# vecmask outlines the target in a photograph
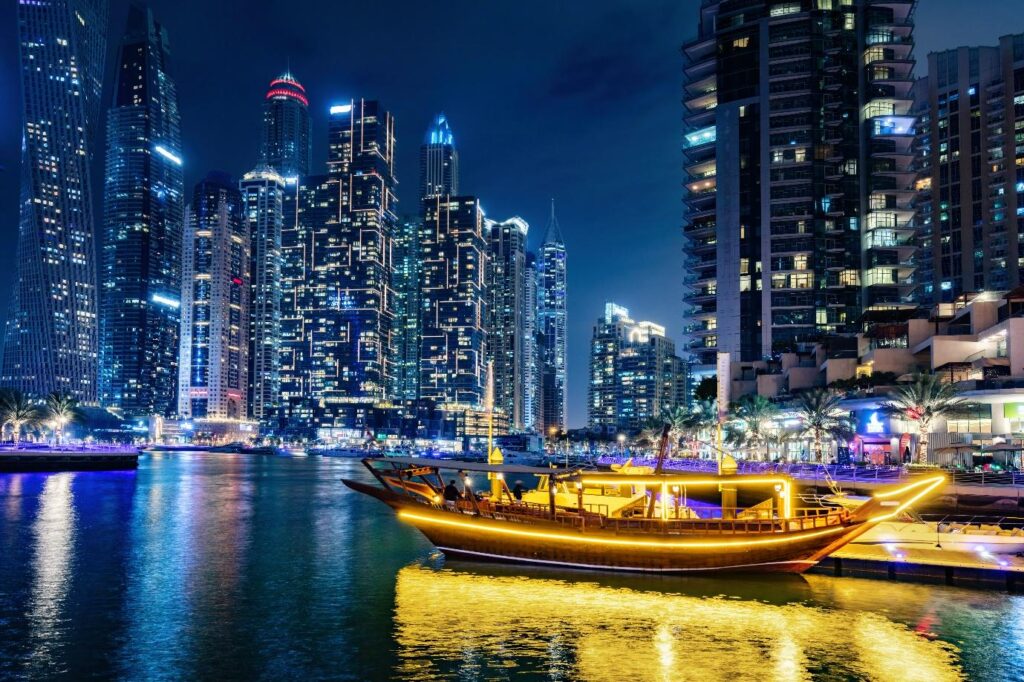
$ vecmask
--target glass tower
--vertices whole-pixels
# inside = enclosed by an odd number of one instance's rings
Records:
[[[705,373],[712,370],[717,352],[729,352],[734,361],[759,361],[829,336],[854,334],[867,320],[900,314],[913,306],[913,173],[911,169],[914,120],[910,114],[913,65],[913,0],[849,0],[842,2],[708,0],[701,5],[698,37],[684,46],[685,157],[687,272],[691,351],[701,359]]]
[[[262,166],[244,175],[239,185],[246,229],[250,236],[250,276],[248,399],[249,417],[262,421],[271,416],[279,401],[281,390],[280,363],[282,289],[282,234],[286,181],[270,167]]]
[[[182,265],[182,317],[180,350],[179,415],[183,418],[195,418],[241,420],[247,417],[249,340],[250,252],[249,223],[243,218],[242,201],[237,182],[224,173],[211,172],[194,187],[192,202],[187,212]]]
[[[154,21],[149,9],[132,4],[118,58],[112,108],[108,111],[100,307],[100,398],[103,405],[119,409],[126,417],[175,414],[177,406],[183,204],[183,182],[179,117],[175,84],[168,72],[168,41],[165,29]]]
[[[46,2],[19,1],[17,8],[24,129],[22,149],[19,230],[17,253],[18,269],[6,326],[0,383],[37,396],[53,391],[66,392],[89,404],[98,400],[98,345],[94,227],[89,168],[98,119],[106,42],[107,1],[103,0],[50,0]]]
[[[538,317],[538,325],[543,344],[539,351],[540,360],[541,424],[544,433],[566,429],[566,369],[567,347],[567,288],[566,249],[552,201],[550,217],[545,238],[540,250],[538,297],[540,301]]]
[[[307,96],[304,87],[287,71],[271,81],[265,97],[263,117],[263,134],[258,163],[270,167],[284,177],[306,176],[310,171],[311,153],[310,120]]]

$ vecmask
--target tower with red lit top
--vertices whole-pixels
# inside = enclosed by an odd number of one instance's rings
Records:
[[[259,165],[267,165],[285,178],[308,175],[311,162],[310,120],[308,107],[309,103],[305,89],[293,76],[289,70],[271,81],[264,101],[263,130],[259,156]]]

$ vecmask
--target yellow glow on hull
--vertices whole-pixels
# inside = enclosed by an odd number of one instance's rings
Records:
[[[429,516],[403,510],[398,513],[399,517],[414,522],[461,529],[478,533],[483,533],[530,539],[565,542],[586,545],[598,545],[631,548],[666,549],[717,549],[732,548],[739,549],[787,544],[840,533],[849,529],[846,525],[821,530],[790,534],[780,537],[732,540],[647,540],[604,537],[582,533],[574,534],[544,531],[525,530],[486,523],[473,522]]]

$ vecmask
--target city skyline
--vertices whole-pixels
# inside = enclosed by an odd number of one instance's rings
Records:
[[[269,80],[290,66],[309,91],[314,143],[323,139],[329,103],[337,98],[355,96],[380,97],[396,112],[401,209],[409,210],[418,142],[425,126],[438,111],[446,111],[459,135],[464,178],[472,178],[471,191],[483,198],[483,208],[492,216],[521,214],[534,225],[543,226],[549,195],[555,194],[574,267],[570,268],[569,361],[570,426],[581,426],[585,422],[586,365],[590,312],[611,298],[665,322],[670,336],[679,341],[683,322],[680,315],[679,237],[678,142],[682,127],[678,100],[680,73],[679,45],[694,34],[696,3],[654,4],[645,17],[628,19],[605,6],[594,6],[571,22],[553,21],[543,30],[563,33],[565,48],[536,56],[528,68],[542,75],[551,111],[524,117],[537,100],[514,79],[507,59],[490,58],[486,88],[509,88],[498,115],[486,111],[456,92],[467,81],[466,68],[444,71],[446,86],[425,96],[422,87],[408,87],[409,75],[388,83],[379,70],[394,64],[354,60],[355,66],[329,69],[316,63],[317,48],[301,47],[296,26],[311,28],[309,17],[299,18],[282,36],[267,35],[278,44],[258,55],[243,54],[217,60],[228,48],[198,37],[227,19],[215,7],[204,31],[187,23],[188,8],[155,1],[153,11],[171,34],[171,61],[182,104],[186,188],[190,187],[211,169],[220,168],[238,177],[252,168],[258,155],[259,108]],[[594,166],[620,157],[616,150],[604,150],[599,158],[588,147],[596,128],[615,125],[616,115],[608,105],[632,94],[629,101],[645,111],[638,135],[653,169],[661,169],[661,176],[633,188],[649,199],[642,214],[631,210],[632,201],[594,200],[608,195],[612,174]],[[999,3],[990,3],[987,19],[939,0],[917,10],[915,35],[919,63],[927,51],[963,45],[996,44],[1000,12]],[[590,34],[615,21],[623,22],[623,34],[652,31],[655,24],[668,26],[642,54],[623,57],[628,40],[574,54]],[[15,124],[2,136],[2,205],[5,229],[16,223],[16,195],[18,156]],[[598,91],[580,90],[564,77],[571,69],[585,70],[588,82],[600,82],[601,68],[625,78],[637,66],[653,66],[656,72],[633,86],[605,86]],[[540,170],[522,192],[506,179],[532,160]],[[485,23],[501,18],[509,10],[498,7],[489,13],[471,12],[457,21]],[[112,3],[110,23],[114,46],[126,12],[124,3]],[[940,20],[957,15],[957,42],[938,30]],[[215,79],[196,77],[210,63],[225,65]],[[522,153],[523,135],[537,136],[536,154]],[[16,100],[0,111],[3,121],[18,120]],[[18,55],[3,54],[0,67],[8,74]],[[541,135],[530,122],[552,122],[557,122]],[[623,231],[615,228],[639,216],[641,223]],[[584,124],[576,134],[560,118]],[[314,144],[314,167],[324,159]],[[246,62],[244,69],[227,70],[239,60]],[[518,117],[516,130],[501,124]],[[599,109],[592,122],[579,117]],[[531,233],[531,250],[543,229]],[[224,105],[230,114],[211,116]],[[655,118],[670,127],[652,128]],[[334,45],[322,54],[347,49]]]

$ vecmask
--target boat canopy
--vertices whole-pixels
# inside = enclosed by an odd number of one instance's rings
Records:
[[[444,470],[515,474],[549,475],[562,476],[577,473],[581,469],[575,468],[554,468],[509,464],[493,465],[481,462],[469,462],[457,460],[447,460],[428,458],[406,457],[392,457],[367,458],[363,461],[370,463],[387,463],[417,467],[427,467]]]

